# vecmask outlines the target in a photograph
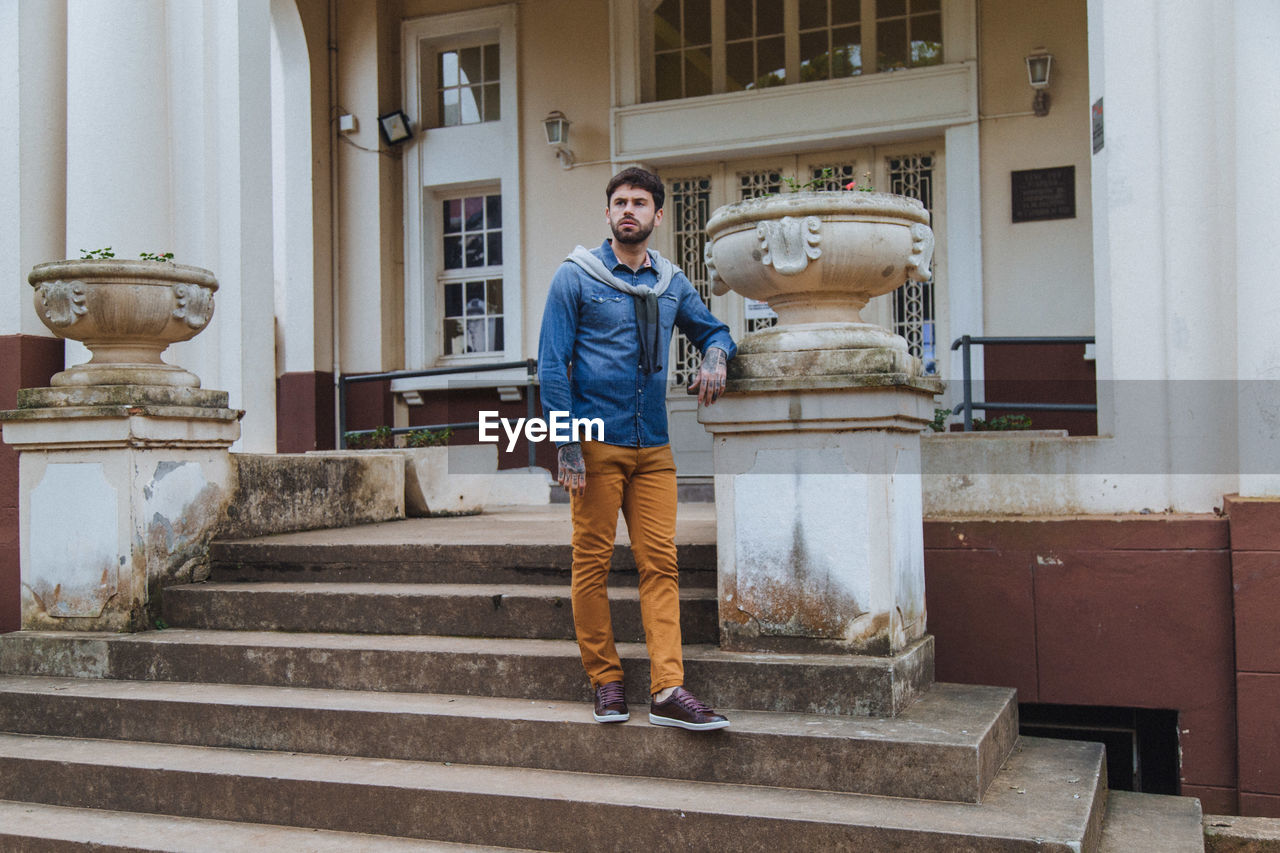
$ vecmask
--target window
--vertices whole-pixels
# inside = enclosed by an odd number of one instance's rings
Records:
[[[927,282],[908,281],[892,293],[893,305],[893,331],[907,340],[910,353],[921,359],[926,375],[938,373],[934,284],[939,273],[936,261],[933,265],[934,278]],[[886,158],[890,192],[917,198],[932,214],[933,206],[934,157],[930,153]]]
[[[501,352],[505,345],[502,264],[502,201],[500,193],[447,198],[442,201],[442,228],[440,280],[443,299],[442,326],[443,355]]]
[[[799,0],[800,82],[835,79],[862,74],[860,11],[860,0]]]
[[[652,14],[652,85],[644,97],[659,101],[853,77],[863,74],[941,64],[943,60],[941,0],[662,0]]]
[[[940,0],[876,0],[877,68],[882,71],[940,64],[942,60],[942,30]]]
[[[655,84],[659,92],[658,101],[709,94],[712,90],[711,67],[711,23],[710,0],[665,0],[655,12],[653,17],[655,76]]]
[[[437,105],[439,125],[444,127],[474,124],[500,120],[500,60],[499,45],[495,43],[440,51],[437,55],[436,82]]]

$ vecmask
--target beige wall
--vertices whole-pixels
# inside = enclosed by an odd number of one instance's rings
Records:
[[[561,110],[572,122],[569,140],[575,159],[582,164],[609,159],[610,73],[608,5],[598,0],[541,0],[534,15],[527,5],[521,7],[521,152],[523,172],[522,210],[525,232],[525,338],[527,355],[535,356],[542,313],[551,278],[560,263],[575,245],[596,246],[606,237],[604,188],[613,172],[608,162],[564,170],[546,142],[541,120],[552,110]],[[566,39],[572,39],[572,50],[566,49]]]
[[[1086,8],[1085,0],[983,0],[979,8],[982,219],[985,331],[987,335],[1085,335],[1093,333],[1093,283],[1090,202],[1090,134]],[[1075,165],[1077,218],[1013,224],[1011,218],[1011,171]],[[1024,57],[1040,46],[1054,55],[1050,85],[1051,107],[1049,116],[1037,117],[1031,113],[1032,92],[1028,83]]]

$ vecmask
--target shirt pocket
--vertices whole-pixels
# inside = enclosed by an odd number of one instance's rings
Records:
[[[673,295],[669,295],[664,293],[658,298],[660,322],[662,328],[668,330],[673,328],[678,311],[679,305],[679,299]]]
[[[621,322],[628,316],[634,316],[631,306],[631,297],[611,290],[606,292],[597,291],[586,295],[584,299],[584,307],[589,316],[614,324]]]

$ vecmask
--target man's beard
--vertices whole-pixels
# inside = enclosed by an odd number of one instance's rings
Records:
[[[620,243],[629,245],[644,243],[650,236],[653,230],[652,224],[647,228],[642,227],[636,220],[628,220],[628,224],[635,224],[636,230],[632,232],[623,232],[619,230],[619,225],[611,223],[611,229],[614,239]]]

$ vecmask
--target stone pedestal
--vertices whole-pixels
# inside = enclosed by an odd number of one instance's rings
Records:
[[[933,682],[933,641],[926,633],[919,434],[931,417],[939,383],[909,371],[889,373],[835,373],[818,369],[828,361],[897,362],[899,353],[870,350],[812,352],[814,372],[771,377],[743,376],[753,361],[749,358],[735,368],[726,394],[715,406],[701,408],[699,419],[714,436],[721,643],[727,650],[857,654],[858,668],[875,676],[863,681],[869,705],[896,716]]]
[[[228,393],[194,388],[126,385],[26,389],[18,392],[18,409],[0,412],[4,441],[19,451],[22,627],[27,630],[140,630],[152,624],[148,606],[165,584],[198,580],[206,569],[207,544],[233,490],[234,471],[228,449],[238,437],[240,412],[227,408]]]

